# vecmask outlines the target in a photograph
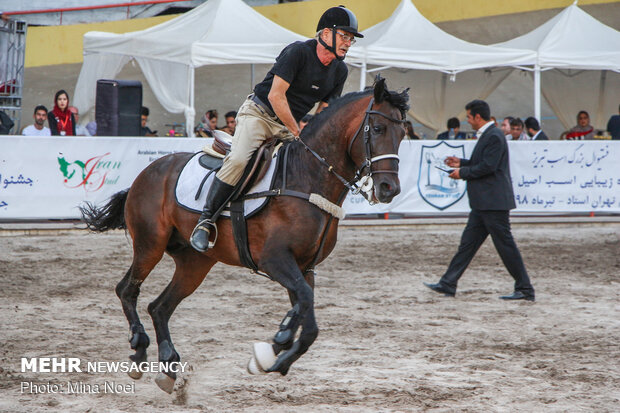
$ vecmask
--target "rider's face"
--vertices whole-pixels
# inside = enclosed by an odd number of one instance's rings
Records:
[[[354,38],[353,34],[337,28],[335,37],[336,41],[335,48],[336,52],[339,57],[345,57],[349,49],[354,42]],[[333,32],[330,30],[325,30],[325,34],[327,38],[324,39],[328,45],[332,46],[333,38]]]

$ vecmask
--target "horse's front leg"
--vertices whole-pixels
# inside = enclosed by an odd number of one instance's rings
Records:
[[[315,319],[313,289],[299,269],[292,255],[288,254],[281,254],[262,260],[260,264],[263,269],[288,290],[294,304],[293,309],[288,312],[274,338],[274,346],[263,343],[257,343],[254,347],[254,358],[251,362],[255,361],[259,370],[266,372],[279,372],[283,375],[287,374],[290,367],[300,356],[304,354],[316,339],[319,331]],[[295,342],[295,335],[299,326],[302,327],[299,337]],[[275,358],[275,354],[283,349],[288,349]]]
[[[300,324],[299,315],[299,307],[297,304],[297,299],[294,294],[290,289],[288,292],[292,308],[286,315],[280,325],[279,330],[274,337],[273,342],[273,350],[277,356],[281,351],[290,349],[293,344],[296,332]],[[304,278],[307,284],[314,290],[314,285],[315,272],[313,268],[304,272]]]

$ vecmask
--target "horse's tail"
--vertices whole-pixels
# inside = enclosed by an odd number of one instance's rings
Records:
[[[129,189],[127,189],[117,193],[112,196],[107,204],[99,208],[88,202],[83,206],[78,207],[82,215],[82,219],[86,224],[88,229],[97,232],[104,232],[113,229],[126,229],[126,225],[124,215],[125,204]]]

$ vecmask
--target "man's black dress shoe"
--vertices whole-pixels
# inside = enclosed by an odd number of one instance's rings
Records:
[[[432,290],[438,293],[442,293],[446,296],[453,297],[455,296],[455,292],[449,290],[439,283],[428,283],[424,282],[424,285],[431,289]]]
[[[520,291],[516,291],[512,293],[512,294],[504,296],[500,296],[500,299],[507,300],[520,300],[535,301],[535,297],[526,295],[522,292]]]

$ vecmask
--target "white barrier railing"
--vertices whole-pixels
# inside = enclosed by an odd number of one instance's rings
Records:
[[[178,138],[32,137],[0,136],[0,219],[69,219],[80,218],[78,206],[87,200],[101,206],[112,194],[129,187],[137,175],[152,161],[169,153],[186,151],[197,152],[209,141],[204,139]],[[620,141],[542,142],[509,142],[511,170],[518,212],[539,212],[562,213],[600,211],[620,213]],[[343,206],[348,214],[407,213],[425,213],[432,214],[461,213],[469,211],[465,182],[450,180],[445,173],[436,168],[447,155],[468,157],[476,141],[403,141],[399,152],[401,192],[391,203],[371,206],[360,196],[348,196]]]

